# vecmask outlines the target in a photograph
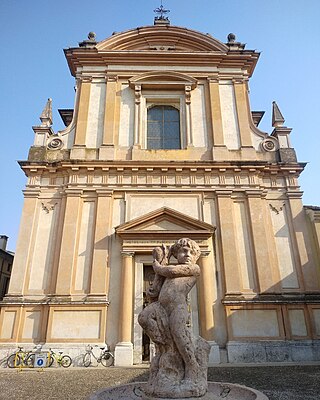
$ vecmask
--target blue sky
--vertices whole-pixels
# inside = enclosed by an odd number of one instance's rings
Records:
[[[62,49],[74,46],[86,38],[89,31],[95,31],[99,42],[115,32],[153,24],[153,10],[160,5],[160,0],[120,0],[116,1],[100,0],[85,1],[81,0],[0,0],[0,25],[2,29],[0,75],[1,194],[0,199],[0,233],[9,236],[8,250],[15,250],[23,201],[22,191],[27,181],[16,160],[25,160],[34,137],[32,126],[39,124],[39,117],[48,97],[53,99],[54,130],[63,128],[57,108],[74,108],[74,80],[71,76]],[[277,102],[286,121],[285,125],[292,128],[291,140],[300,162],[309,162],[299,181],[304,192],[303,204],[320,205],[320,188],[318,176],[320,172],[319,144],[320,84],[319,72],[320,58],[320,0],[315,0],[183,0],[164,0],[163,5],[170,10],[170,23],[210,34],[224,42],[230,32],[235,33],[239,41],[247,44],[246,48],[262,52],[250,84],[251,109],[267,111],[259,127],[271,134],[271,107],[273,99]]]

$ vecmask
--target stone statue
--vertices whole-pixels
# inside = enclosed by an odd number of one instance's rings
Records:
[[[200,274],[200,268],[196,263],[200,255],[200,249],[197,243],[190,239],[182,238],[174,243],[169,249],[164,246],[153,249],[153,268],[156,275],[152,285],[147,294],[150,302],[139,315],[139,323],[154,343],[156,351],[155,356],[151,359],[150,377],[145,390],[146,395],[152,398],[177,398],[200,397],[206,394],[207,388],[207,368],[210,346],[202,337],[194,338],[190,329],[187,325],[189,315],[187,305],[187,295],[196,283],[196,279]],[[178,264],[168,264],[171,256],[177,258]]]

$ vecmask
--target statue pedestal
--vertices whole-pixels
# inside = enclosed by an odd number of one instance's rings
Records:
[[[180,400],[221,400],[222,398],[228,400],[268,400],[267,396],[260,392],[254,389],[235,384],[219,382],[208,382],[208,391],[204,396],[198,397],[180,398]],[[167,398],[149,397],[144,394],[144,389],[148,383],[135,383],[104,389],[93,394],[88,400],[115,400],[119,399],[124,400],[172,400],[175,398]]]

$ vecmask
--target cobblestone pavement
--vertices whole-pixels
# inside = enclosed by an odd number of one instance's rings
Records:
[[[148,377],[148,369],[139,367],[135,368],[119,368],[113,367],[106,368],[100,367],[80,368],[72,368],[67,369],[59,368],[39,370],[31,369],[15,370],[0,368],[0,400],[12,399],[17,400],[47,400],[86,400],[93,392],[106,387],[138,381],[146,381]],[[256,366],[234,367],[219,367],[209,368],[208,381],[218,381],[242,384],[259,390],[268,396],[270,400],[320,400],[320,365],[288,366]]]

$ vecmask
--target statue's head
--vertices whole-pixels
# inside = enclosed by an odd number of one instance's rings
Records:
[[[201,253],[199,245],[194,241],[188,238],[181,238],[172,245],[170,249],[170,254],[172,254],[178,261],[178,263],[183,264],[192,264],[196,263],[196,262],[200,256]]]

